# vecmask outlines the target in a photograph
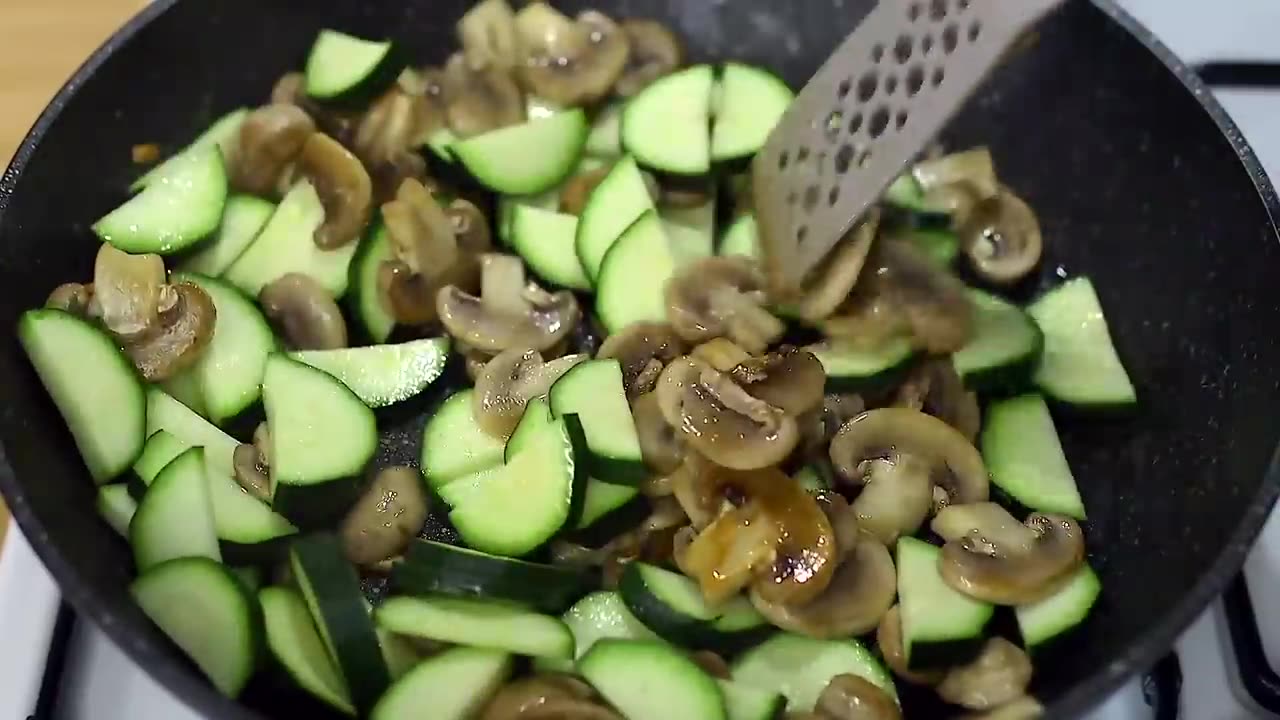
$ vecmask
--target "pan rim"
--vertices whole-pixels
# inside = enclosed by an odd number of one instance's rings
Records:
[[[1101,701],[1132,675],[1153,665],[1181,634],[1226,587],[1239,571],[1280,494],[1280,447],[1277,447],[1246,513],[1211,567],[1171,609],[1103,668],[1056,699],[1046,717],[1077,717]],[[174,696],[175,700],[207,716],[239,720],[265,720],[263,715],[218,693],[191,668],[170,661],[159,646],[140,641],[101,604],[50,541],[47,532],[28,504],[0,443],[0,484],[13,518],[41,560],[55,578],[65,599],[82,615],[87,617],[135,662]],[[1092,4],[1152,53],[1209,114],[1240,160],[1268,214],[1272,235],[1280,242],[1280,198],[1257,157],[1230,116],[1195,73],[1139,21],[1112,0],[1091,0]],[[181,0],[155,0],[117,30],[80,65],[41,112],[0,178],[0,218],[6,213],[17,182],[48,131],[68,103],[107,60],[141,30],[175,6]]]

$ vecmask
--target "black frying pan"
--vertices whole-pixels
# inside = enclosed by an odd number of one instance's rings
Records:
[[[1063,421],[1063,440],[1090,513],[1086,529],[1091,559],[1104,581],[1104,595],[1089,622],[1055,653],[1038,659],[1034,691],[1059,717],[1080,714],[1133,673],[1148,668],[1237,571],[1280,487],[1274,456],[1280,368],[1280,248],[1274,223],[1280,201],[1238,131],[1196,78],[1110,0],[1071,3],[1040,27],[1038,40],[1004,67],[952,125],[945,139],[951,147],[989,143],[1003,178],[1038,210],[1048,245],[1044,286],[1060,273],[1092,275],[1107,309],[1116,345],[1139,389],[1142,409],[1131,419]],[[318,28],[334,27],[369,36],[395,35],[417,54],[416,61],[439,63],[455,44],[451,28],[466,4],[461,0],[361,2],[357,0],[160,0],[92,55],[44,113],[0,183],[0,328],[13,328],[20,311],[39,304],[57,283],[90,275],[96,242],[87,225],[119,201],[136,171],[129,163],[130,145],[154,140],[178,148],[221,113],[236,105],[261,103],[279,74],[299,66]],[[93,489],[65,429],[11,333],[0,344],[0,485],[22,529],[78,611],[96,621],[128,654],[190,705],[216,718],[293,717],[267,694],[249,697],[250,711],[217,695],[133,605],[125,589],[132,573],[128,549],[95,514]],[[798,88],[865,11],[866,0],[556,0],[573,11],[592,3],[614,16],[656,16],[678,27],[699,58],[739,58],[772,67]],[[923,701],[908,695],[908,717],[933,717]],[[406,422],[399,432],[415,443],[419,420]]]

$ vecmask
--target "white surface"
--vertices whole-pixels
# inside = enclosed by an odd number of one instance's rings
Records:
[[[62,682],[62,690],[54,709],[54,720],[199,720],[200,716],[179,701],[149,676],[141,671],[109,640],[90,622],[76,622],[71,641],[72,650],[67,659]]]
[[[26,717],[36,703],[60,598],[56,586],[14,524],[10,523],[0,558],[0,649],[0,720],[18,720]]]

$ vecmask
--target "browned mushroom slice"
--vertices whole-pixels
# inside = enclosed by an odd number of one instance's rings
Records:
[[[681,465],[685,452],[685,446],[682,438],[662,415],[656,392],[648,392],[635,399],[632,404],[632,412],[635,423],[643,460],[650,469],[662,476],[675,472]]]
[[[392,466],[380,470],[358,501],[353,505],[342,523],[341,536],[347,559],[357,566],[371,566],[401,553],[423,527],[428,513],[428,501],[422,476],[417,469],[405,466]]]
[[[481,297],[476,297],[453,285],[441,289],[437,296],[437,311],[441,321],[452,336],[480,351],[496,353],[509,348],[530,348],[541,351],[554,347],[568,337],[581,317],[575,297],[567,291],[547,293],[531,284],[526,287],[523,266],[517,257],[487,253],[481,258],[482,274]]]
[[[535,350],[512,349],[500,353],[486,364],[476,380],[473,413],[478,425],[486,432],[496,437],[507,438],[516,427],[529,400],[547,393],[554,382],[575,366],[588,359],[587,355],[570,355],[545,363],[542,355]]]
[[[446,117],[450,128],[459,138],[467,138],[504,127],[520,124],[526,120],[524,96],[508,71],[491,66],[471,67],[461,54],[454,54],[445,66],[443,81],[443,94],[446,101]]]
[[[1001,637],[995,637],[988,640],[979,656],[968,664],[950,669],[937,688],[938,695],[948,702],[974,710],[988,710],[993,709],[1024,696],[1032,675],[1032,664],[1026,653],[1019,647]]]
[[[608,16],[591,9],[580,14],[575,22],[545,3],[537,2],[525,6],[516,16],[516,30],[525,53],[524,61],[518,69],[521,82],[530,94],[559,106],[576,106],[593,104],[608,95],[625,68],[630,55],[630,45],[626,34]]]
[[[832,490],[820,490],[812,493],[816,502],[831,523],[838,548],[838,556],[841,561],[853,553],[865,536],[859,526],[856,514],[842,495]]]
[[[1044,707],[1033,697],[1025,695],[1016,698],[999,706],[987,711],[967,714],[961,717],[960,720],[1036,720],[1044,715]]]
[[[997,193],[998,189],[993,160],[987,147],[979,147],[969,150],[945,155],[935,158],[923,160],[912,167],[912,174],[922,189],[926,193],[942,187],[964,183],[971,185],[979,200],[994,197]]]
[[[864,278],[864,282],[857,284],[849,298],[836,309],[835,314],[818,323],[819,329],[830,338],[828,342],[835,344],[846,344],[854,348],[873,350],[880,348],[895,338],[909,335],[910,329],[903,310],[895,305],[882,290],[883,284],[878,278]]]
[[[268,466],[265,459],[254,444],[242,444],[237,446],[233,454],[233,466],[234,476],[238,484],[250,495],[264,502],[271,502],[272,492]]]
[[[653,390],[662,371],[668,363],[684,354],[687,346],[668,324],[643,322],[631,324],[621,332],[607,337],[601,345],[597,357],[601,359],[617,359],[621,366],[626,390],[629,397],[634,398]]]
[[[97,307],[94,303],[94,284],[65,283],[54,289],[45,302],[45,307],[57,309],[82,317],[87,317],[91,315],[91,308],[96,311]]]
[[[878,215],[873,211],[848,233],[832,251],[827,261],[818,266],[816,277],[807,283],[797,308],[800,317],[811,322],[817,322],[831,316],[848,297],[860,275],[870,253],[879,223]]]
[[[877,245],[873,256],[877,263],[875,270],[884,284],[884,292],[888,300],[900,310],[918,346],[933,354],[946,354],[959,349],[971,338],[973,327],[971,302],[964,286],[957,278],[926,256],[914,244],[884,237]]]
[[[490,227],[485,215],[474,203],[462,198],[454,198],[444,210],[444,214],[451,223],[456,243],[461,253],[478,255],[492,249],[492,236]]]
[[[320,249],[334,249],[355,241],[368,223],[372,210],[372,186],[369,174],[359,159],[334,139],[322,133],[313,133],[304,145],[297,159],[297,172],[311,180],[325,210],[325,221],[315,230],[314,241]]]
[[[464,14],[457,24],[459,40],[468,63],[474,67],[492,67],[507,71],[513,69],[520,60],[520,46],[515,27],[515,14],[506,0],[482,0]]]
[[[984,280],[999,285],[1009,285],[1027,277],[1039,263],[1043,250],[1043,241],[1039,223],[1032,209],[1019,197],[1003,185],[996,195],[977,204],[960,229],[962,247],[975,273]]]
[[[276,103],[256,109],[247,116],[241,125],[232,185],[239,190],[259,195],[273,195],[281,177],[302,151],[304,146],[316,130],[315,123],[305,111],[293,104]]]
[[[863,634],[875,628],[893,603],[896,593],[896,572],[891,556],[885,546],[876,539],[866,536],[856,544],[852,553],[841,560],[825,590],[809,602],[801,604],[771,602],[752,589],[751,600],[756,609],[773,624],[786,630],[818,638],[836,638]]]
[[[159,255],[152,254],[130,255],[106,243],[102,243],[95,259],[93,300],[100,311],[103,323],[113,335],[125,342],[138,338],[151,331],[159,321],[161,296],[165,289],[166,274],[163,261]],[[169,292],[169,302],[174,299]]]
[[[310,276],[302,273],[288,273],[264,286],[259,294],[259,301],[268,320],[280,331],[289,347],[295,350],[323,350],[347,347],[347,328],[340,308],[326,289]]]
[[[815,708],[818,715],[827,720],[901,720],[902,714],[897,702],[881,688],[860,676],[848,674],[834,676],[819,696]]]
[[[895,405],[921,411],[938,418],[955,428],[971,442],[975,440],[980,429],[981,416],[976,394],[967,390],[949,358],[935,358],[919,364],[899,388]]]
[[[397,83],[371,104],[361,117],[355,129],[352,142],[357,154],[373,168],[390,162],[432,135],[444,126],[444,107],[437,95],[427,95],[428,82],[417,71],[406,69]]]
[[[896,675],[912,683],[922,685],[935,685],[945,677],[945,671],[914,671],[910,669],[902,643],[900,608],[895,604],[883,616],[876,632],[876,643],[885,662]]]
[[[679,39],[673,32],[660,22],[646,19],[629,19],[621,22],[621,27],[629,40],[630,52],[625,70],[614,86],[616,93],[623,97],[631,97],[655,80],[672,72],[682,64],[684,59],[684,49]]]
[[[123,342],[123,349],[144,379],[150,382],[157,382],[171,378],[192,366],[212,339],[216,321],[216,309],[211,297],[197,285],[187,282],[165,287],[173,298],[172,302],[161,301],[161,312],[158,323],[146,333]]]
[[[1019,605],[1037,601],[1051,594],[1074,575],[1084,561],[1085,549],[1082,529],[1074,520],[1064,516],[1034,513],[1021,524],[1005,509],[996,503],[981,502],[965,505],[952,505],[938,513],[931,525],[932,530],[946,541],[939,564],[940,573],[949,586],[973,598],[1004,605]]]
[[[676,332],[688,342],[698,343],[717,337],[727,337],[748,351],[754,353],[762,351],[785,332],[785,325],[763,307],[766,301],[764,276],[753,259],[739,257],[712,257],[693,262],[668,281],[665,292],[668,318]]]
[[[590,687],[567,675],[553,674],[539,674],[533,676],[512,681],[496,693],[477,716],[478,720],[528,720],[530,713],[540,710],[550,703],[565,700],[587,700],[593,695]]]
[[[810,351],[784,346],[776,352],[749,358],[729,370],[729,376],[751,395],[793,416],[798,416],[818,406],[823,400],[826,377],[823,366]]]
[[[910,454],[896,454],[890,458],[865,461],[865,485],[852,503],[852,508],[863,530],[887,546],[892,547],[899,537],[913,534],[923,525],[929,514],[933,499],[933,485],[930,478],[931,468],[928,462]]]

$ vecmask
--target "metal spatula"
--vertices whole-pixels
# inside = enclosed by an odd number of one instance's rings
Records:
[[[924,149],[1023,32],[1064,0],[881,0],[805,86],[753,162],[753,196],[765,262],[773,291],[780,297],[790,296],[888,186]]]

